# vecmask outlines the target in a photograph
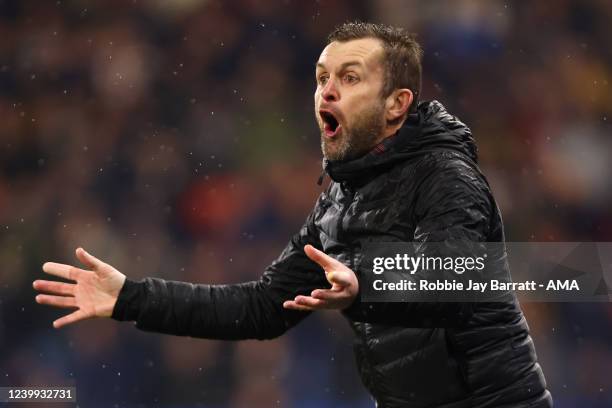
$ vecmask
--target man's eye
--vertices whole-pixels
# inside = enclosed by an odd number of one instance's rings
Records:
[[[357,76],[350,74],[346,74],[344,78],[346,83],[353,83],[358,81],[358,80]]]
[[[324,85],[327,81],[328,77],[326,75],[322,75],[318,78],[318,82],[322,85]]]

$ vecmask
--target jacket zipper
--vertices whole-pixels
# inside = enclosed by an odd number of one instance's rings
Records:
[[[354,190],[349,187],[344,181],[341,185],[342,188],[349,193],[349,194],[345,200],[345,203],[340,214],[338,221],[337,229],[338,233],[338,241],[342,243],[341,235],[345,236],[345,232],[343,228],[343,220],[348,210],[354,199],[355,195]],[[349,264],[353,261],[351,260]]]
[[[345,199],[345,204],[340,214],[337,227],[338,235],[338,241],[342,242],[341,236],[347,235],[346,234],[343,228],[343,220],[350,206],[353,202],[355,198],[355,191],[345,183],[342,183],[342,186],[349,194],[350,199]],[[366,322],[360,322],[360,334],[364,348],[364,357],[368,362],[370,369],[372,369],[372,365],[368,357],[367,349]],[[349,242],[346,239],[348,250],[348,267],[355,272],[355,252]]]

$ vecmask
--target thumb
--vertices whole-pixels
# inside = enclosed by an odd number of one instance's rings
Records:
[[[84,250],[82,247],[76,248],[76,256],[79,261],[90,269],[95,270],[104,263],[98,259]]]
[[[330,272],[326,275],[327,279],[331,284],[335,284],[339,286],[344,287],[349,286],[352,282],[350,278],[349,273],[353,273],[352,271],[340,270],[337,270]]]
[[[305,254],[313,261],[320,265],[324,269],[325,269],[334,265],[336,261],[335,259],[329,256],[323,252],[317,249],[311,245],[305,245],[304,250]]]

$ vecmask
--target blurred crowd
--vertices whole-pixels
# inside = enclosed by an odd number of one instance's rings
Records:
[[[356,18],[402,26],[416,33],[425,50],[423,99],[437,99],[472,128],[479,147],[480,163],[491,184],[504,218],[507,241],[612,241],[611,137],[612,107],[612,3],[606,0],[563,0],[532,2],[487,0],[405,1],[259,1],[157,0],[144,2],[60,0],[53,2],[0,0],[0,386],[75,385],[81,406],[126,407],[369,407],[373,406],[360,383],[351,356],[351,331],[338,313],[319,313],[274,342],[220,342],[138,332],[129,322],[89,321],[58,331],[50,323],[63,312],[35,304],[31,281],[42,277],[41,264],[46,261],[76,264],[74,249],[81,246],[135,280],[147,276],[203,283],[230,283],[256,279],[303,223],[321,189],[316,183],[320,170],[319,137],[313,114],[314,66],[329,31],[337,24]],[[605,303],[585,304],[523,304],[545,373],[557,407],[612,407],[612,307]]]

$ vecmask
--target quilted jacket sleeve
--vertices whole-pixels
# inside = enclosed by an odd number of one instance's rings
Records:
[[[208,285],[148,278],[138,282],[127,280],[119,295],[112,318],[121,321],[136,321],[136,327],[142,330],[185,336],[228,340],[251,339],[267,339],[279,336],[305,318],[310,313],[284,309],[282,303],[300,294],[309,294],[313,289],[328,286],[323,274],[319,272],[318,266],[307,258],[303,251],[304,245],[310,244],[320,249],[320,243],[313,229],[313,211],[298,234],[294,235],[282,253],[265,271],[259,280],[250,282],[228,285]]]

